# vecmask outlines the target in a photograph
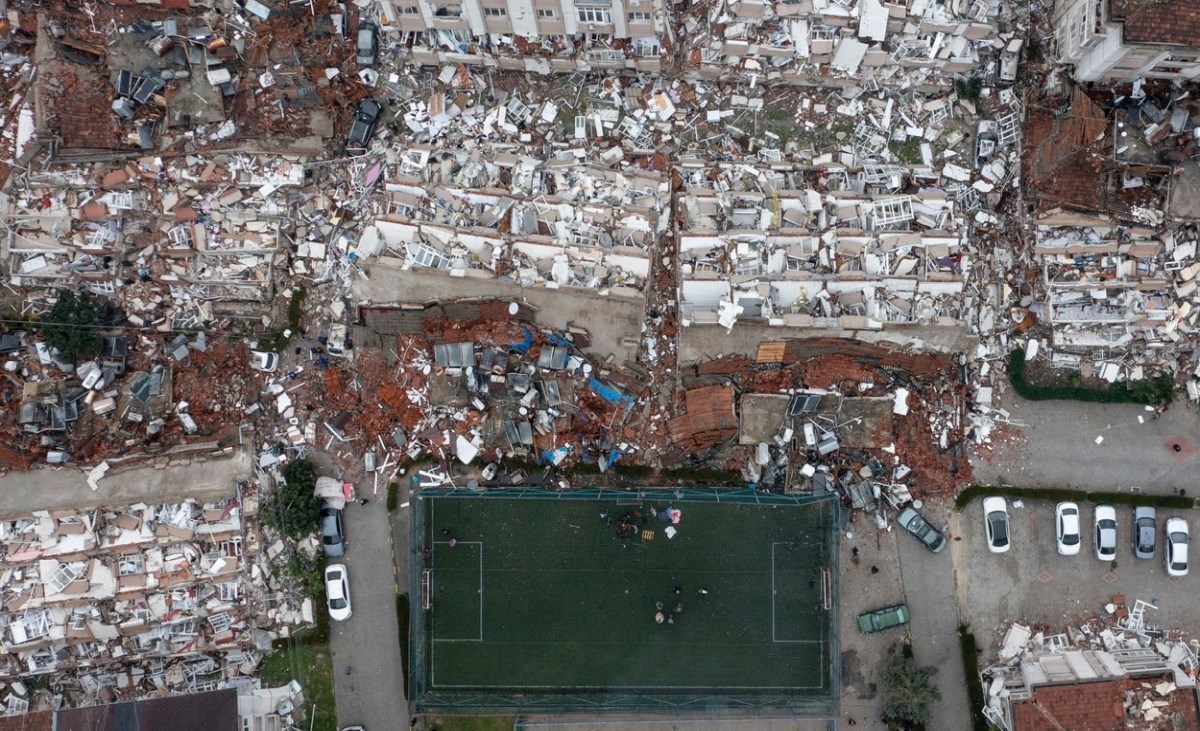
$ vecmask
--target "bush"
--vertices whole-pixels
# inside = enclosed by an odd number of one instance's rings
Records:
[[[318,529],[319,509],[318,501],[314,493],[316,475],[314,466],[306,460],[297,460],[287,464],[282,471],[284,482],[276,486],[272,493],[269,505],[264,506],[262,513],[264,522],[287,536],[298,539],[311,534]]]
[[[955,497],[955,507],[960,510],[972,502],[975,498],[990,495],[997,495],[1010,498],[1059,502],[1064,501],[1085,502],[1148,506],[1169,509],[1189,509],[1195,507],[1195,501],[1187,496],[1139,494],[1130,492],[1088,491],[1059,488],[1028,488],[1001,486],[975,485],[965,489]]]
[[[57,350],[63,361],[74,363],[99,353],[101,345],[99,331],[106,314],[106,308],[85,291],[77,293],[69,288],[58,291],[58,298],[42,326],[42,331],[48,345]]]
[[[884,663],[880,671],[881,684],[883,688],[884,714],[886,718],[917,723],[923,723],[931,705],[941,700],[940,692],[931,679],[938,672],[938,668],[931,666],[922,667],[917,665],[914,659],[903,653],[890,655]]]
[[[394,512],[398,506],[399,488],[399,483],[393,481],[388,484],[387,499],[386,498],[387,510],[390,512]]]
[[[986,702],[982,685],[978,670],[978,653],[976,640],[968,625],[960,624],[958,629],[961,655],[966,679],[973,731],[988,731],[990,726],[982,711]]]
[[[1104,387],[1087,387],[1074,385],[1058,386],[1047,386],[1030,383],[1027,376],[1024,350],[1014,349],[1010,354],[1008,364],[1008,377],[1015,391],[1023,398],[1034,401],[1053,400],[1069,400],[1102,403],[1134,403],[1152,405],[1168,404],[1174,401],[1176,390],[1174,375],[1164,372],[1153,378],[1130,383],[1114,383]],[[1072,383],[1078,382],[1069,377]]]
[[[396,597],[396,609],[398,624],[398,635],[401,653],[403,678],[405,692],[409,693],[409,633],[410,629],[409,600],[408,595],[399,593]]]

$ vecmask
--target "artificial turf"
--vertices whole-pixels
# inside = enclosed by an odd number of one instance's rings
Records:
[[[828,696],[831,682],[831,617],[822,605],[821,569],[831,563],[833,506],[829,501],[798,505],[762,505],[658,500],[624,505],[612,500],[569,500],[447,496],[425,498],[423,560],[432,570],[432,609],[426,613],[428,688],[433,691],[484,689],[511,692],[612,690],[772,692],[803,696]],[[674,539],[666,536],[667,524],[650,514],[673,506],[683,512]],[[636,536],[621,540],[616,531],[627,513],[636,530]],[[675,622],[655,622],[657,601]],[[653,539],[643,539],[642,531],[653,531]]]

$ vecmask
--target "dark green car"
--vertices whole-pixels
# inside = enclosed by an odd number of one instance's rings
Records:
[[[910,621],[910,614],[906,604],[898,604],[863,613],[858,616],[858,626],[861,632],[869,634],[904,625]]]

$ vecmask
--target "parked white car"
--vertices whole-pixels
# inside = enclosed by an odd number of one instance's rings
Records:
[[[1117,528],[1116,511],[1112,505],[1097,505],[1094,511],[1094,547],[1097,560],[1110,561],[1116,558],[1117,544]]]
[[[1079,505],[1073,502],[1060,502],[1056,507],[1056,532],[1058,553],[1062,555],[1078,555],[1081,545],[1081,526]]]
[[[1181,518],[1171,518],[1166,521],[1164,530],[1165,534],[1164,558],[1165,568],[1168,575],[1174,577],[1186,576],[1188,572],[1189,527],[1187,521]]]
[[[989,497],[982,500],[988,548],[992,553],[1006,553],[1010,548],[1010,524],[1005,499],[1000,497]]]
[[[339,621],[344,621],[350,618],[352,611],[350,595],[348,587],[348,574],[345,564],[332,564],[325,567],[325,582],[329,615],[332,620]]]

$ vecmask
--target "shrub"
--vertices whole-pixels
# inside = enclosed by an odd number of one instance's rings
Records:
[[[999,495],[1003,497],[1057,502],[1064,501],[1104,503],[1147,506],[1168,509],[1189,509],[1195,506],[1194,499],[1185,496],[1141,494],[1129,492],[1095,491],[1088,491],[1058,488],[1029,488],[1002,486],[975,485],[965,489],[955,497],[955,507],[960,510],[978,497],[989,495]]]
[[[85,291],[77,293],[70,289],[59,290],[57,300],[42,325],[42,331],[48,345],[57,350],[64,361],[74,363],[97,354],[102,346],[98,330],[105,318],[106,308]]]
[[[919,723],[923,723],[930,706],[941,700],[941,693],[933,684],[931,679],[938,672],[938,668],[931,666],[922,667],[917,665],[914,659],[904,653],[896,654],[892,653],[885,661],[880,671],[881,684],[883,688],[884,714],[886,718]]]
[[[387,510],[390,512],[394,512],[398,506],[399,488],[399,483],[393,481],[388,484],[387,499]]]
[[[1014,349],[1010,354],[1008,364],[1008,377],[1015,391],[1023,398],[1034,401],[1051,400],[1068,400],[1103,403],[1134,403],[1156,405],[1172,403],[1176,394],[1175,377],[1170,373],[1163,373],[1153,378],[1134,382],[1114,383],[1104,387],[1088,387],[1076,385],[1052,386],[1033,384],[1028,381],[1024,350]],[[1082,380],[1077,376],[1067,378],[1073,384]]]
[[[262,514],[265,523],[291,538],[298,539],[313,533],[318,528],[319,510],[318,501],[314,493],[316,475],[314,466],[308,460],[297,460],[287,464],[282,471],[284,482],[274,488],[269,505],[264,506]]]
[[[990,726],[982,711],[986,703],[982,685],[978,670],[978,654],[976,640],[968,625],[960,624],[958,630],[962,660],[966,679],[973,731],[988,731]]]

